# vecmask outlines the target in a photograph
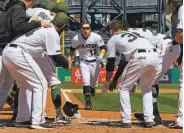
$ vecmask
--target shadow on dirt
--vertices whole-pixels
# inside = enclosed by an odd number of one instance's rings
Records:
[[[121,128],[122,127],[122,123],[119,121],[102,121],[104,122],[98,121],[87,121],[89,122],[84,124],[88,125],[95,126],[101,126],[116,127],[120,127]],[[136,122],[133,122],[132,125],[132,127],[144,127],[144,122],[138,122],[140,123]],[[171,123],[175,121],[169,121],[171,120],[167,121],[164,121],[164,125],[158,125],[153,127],[169,127],[167,126]]]

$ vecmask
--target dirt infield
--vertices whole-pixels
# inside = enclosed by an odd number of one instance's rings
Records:
[[[72,119],[72,124],[70,125],[61,125],[56,127],[56,129],[50,130],[38,130],[26,129],[11,127],[7,127],[4,129],[0,129],[0,133],[52,133],[124,133],[122,132],[131,133],[143,133],[141,132],[148,133],[182,133],[182,130],[176,129],[170,129],[164,126],[160,127],[155,127],[151,129],[147,129],[143,128],[141,124],[132,115],[133,127],[130,129],[126,129],[122,128],[120,123],[119,122],[120,118],[120,114],[119,112],[99,111],[87,111],[83,109],[84,107],[83,103],[82,103],[73,95],[69,93],[67,93],[70,98],[72,101],[79,104],[80,110],[79,110],[82,115],[82,118],[78,119]],[[9,120],[10,119],[12,114],[12,110],[6,105],[5,104],[3,111],[0,111],[0,123],[4,123],[8,126],[12,126],[8,124]],[[50,92],[49,90],[48,95],[47,106],[46,111],[49,117],[55,117],[55,112],[51,99]],[[166,125],[171,121],[175,119],[175,114],[163,114],[161,115]],[[64,103],[65,101],[62,96],[62,102]]]

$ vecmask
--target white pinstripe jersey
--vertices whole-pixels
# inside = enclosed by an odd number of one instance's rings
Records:
[[[152,49],[154,48],[150,42],[146,39],[135,34],[127,31],[122,31],[117,33],[111,37],[107,44],[107,58],[112,58],[116,57],[116,53],[122,53],[125,57],[128,62],[134,52],[138,49]]]
[[[96,47],[100,47],[104,45],[104,41],[103,41],[101,36],[93,32],[91,32],[91,35],[85,40],[82,36],[81,34],[75,35],[72,41],[71,47],[78,49],[80,57],[83,59],[89,60],[93,60],[96,59],[97,52],[96,51]]]
[[[139,36],[146,38],[155,48],[159,45],[161,45],[160,41],[161,43],[161,41],[164,42],[165,45],[167,45],[167,43],[171,42],[171,39],[167,38],[166,35],[159,33],[156,32],[150,29],[142,28],[129,28],[128,31],[138,35]]]
[[[61,54],[60,39],[59,35],[54,27],[50,27],[52,28],[37,28],[30,31],[14,40],[9,43],[12,44],[16,44],[32,55],[36,54],[40,54],[46,51],[48,55],[56,55]]]
[[[38,17],[38,21],[44,21],[49,22],[54,19],[54,17],[49,10],[48,10],[41,8],[28,8],[26,11],[26,15],[28,19],[29,17],[31,22],[32,18],[37,17]]]

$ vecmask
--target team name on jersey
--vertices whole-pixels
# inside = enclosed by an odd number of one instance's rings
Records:
[[[97,46],[94,44],[80,44],[79,46],[78,44],[78,49],[83,48],[95,48]]]
[[[45,20],[52,20],[45,14],[47,13],[41,12],[38,14],[38,17],[40,17]]]

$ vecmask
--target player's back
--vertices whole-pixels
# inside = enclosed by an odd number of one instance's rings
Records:
[[[151,44],[155,47],[156,47],[156,46],[160,40],[161,40],[167,36],[165,35],[160,33],[156,33],[158,32],[151,30],[153,29],[141,28],[129,28],[128,31],[138,35],[139,36],[143,37],[149,40]]]
[[[55,46],[60,44],[60,40],[59,35],[56,31],[54,27],[50,27],[52,28],[38,28],[34,29],[19,37],[10,42],[10,44],[16,44],[22,48],[27,52],[31,54],[39,54],[44,52],[44,51],[49,49],[50,50],[54,49]]]
[[[121,54],[125,55],[126,59],[129,60],[129,59],[134,52],[138,49],[152,49],[154,48],[150,42],[146,39],[135,34],[127,31],[123,31],[118,33],[111,37],[110,41],[114,42],[115,46],[116,44],[116,51],[117,49],[118,53],[123,53]]]
[[[26,15],[29,19],[30,17],[30,21],[34,18],[36,18],[37,16],[38,20],[39,21],[44,21],[49,22],[54,19],[54,17],[49,10],[48,10],[41,8],[28,8],[26,11]]]

